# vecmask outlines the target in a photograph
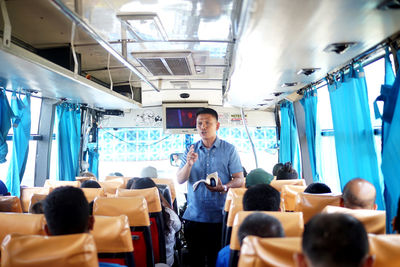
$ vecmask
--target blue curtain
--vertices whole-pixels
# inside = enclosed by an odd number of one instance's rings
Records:
[[[2,90],[0,90],[0,163],[2,163],[6,162],[6,158],[8,151],[8,149],[6,141],[7,135],[11,127],[11,120],[14,116],[13,112],[7,99],[5,92]]]
[[[320,154],[321,134],[318,122],[317,121],[317,92],[315,88],[311,88],[311,90],[307,90],[304,95],[304,96],[300,101],[304,109],[305,113],[305,117],[306,133],[309,155],[311,168],[314,182],[320,182]]]
[[[12,195],[20,197],[20,184],[22,180],[24,174],[28,156],[31,125],[31,113],[30,94],[26,94],[25,98],[22,100],[13,91],[11,102],[11,107],[15,116],[12,121],[13,121],[13,147],[12,156],[8,170],[7,178],[6,183],[7,187]]]
[[[98,177],[99,156],[97,145],[97,143],[93,144],[89,144],[88,147],[88,159],[89,167],[88,171],[92,173],[97,177]]]
[[[387,226],[386,228],[388,233],[392,232],[391,223],[394,216],[396,216],[398,200],[400,196],[400,156],[400,146],[399,142],[400,138],[400,104],[398,91],[400,90],[400,72],[397,73],[397,77],[395,79],[389,56],[389,52],[387,51],[385,59],[385,83],[381,89],[381,94],[380,98],[384,101],[384,106],[382,120],[382,163],[381,167],[384,178],[385,188],[384,194],[386,207],[387,222]],[[400,60],[400,51],[397,56]]]
[[[280,142],[279,161],[282,163],[291,162],[293,167],[298,173],[300,179],[301,173],[301,167],[300,150],[298,138],[297,128],[295,120],[293,104],[288,101],[286,101],[281,104],[280,108],[281,112],[281,131]]]
[[[57,106],[58,128],[58,134],[57,139],[58,147],[57,180],[74,181],[76,176],[79,174],[79,151],[80,143],[81,121],[81,115],[79,107],[78,105],[64,103]]]
[[[342,190],[347,182],[354,178],[359,177],[368,180],[375,186],[377,193],[377,203],[380,210],[384,209],[383,194],[379,172],[372,128],[368,103],[368,97],[364,71],[362,67],[355,68],[351,67],[347,74],[341,74],[338,81],[328,82],[328,89],[329,89],[335,140],[340,182]]]

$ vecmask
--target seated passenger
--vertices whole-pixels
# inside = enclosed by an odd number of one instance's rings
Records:
[[[143,168],[140,175],[142,179],[143,178],[147,177],[150,178],[157,178],[158,176],[157,169],[155,167],[151,166],[146,166],[148,167]]]
[[[326,184],[317,182],[316,183],[312,183],[309,185],[307,187],[304,191],[305,193],[318,194],[328,193],[332,193],[331,190]]]
[[[373,257],[368,255],[369,251],[369,246],[367,233],[362,223],[350,215],[344,214],[318,214],[311,219],[305,226],[302,242],[302,253],[296,254],[295,259],[298,267],[317,267],[321,266],[328,267],[367,267],[372,266],[374,261]]]
[[[280,193],[276,189],[269,185],[265,184],[260,184],[249,187],[243,196],[243,211],[280,211]]]
[[[245,237],[249,235],[253,235],[261,237],[284,237],[284,231],[282,226],[280,222],[275,218],[269,215],[261,213],[253,213],[246,217],[243,221],[238,230],[238,239],[241,245]],[[216,267],[228,267],[229,265],[230,251],[229,244],[219,251],[216,264]]]
[[[292,166],[291,162],[286,162],[278,171],[276,177],[277,180],[285,180],[294,179],[298,179],[298,174],[296,170],[292,168]]]
[[[273,170],[272,172],[273,176],[277,176],[278,171],[283,167],[283,164],[282,163],[278,163],[274,165]]]
[[[89,233],[89,231],[93,229],[94,221],[94,217],[89,214],[89,205],[85,196],[81,189],[70,186],[65,186],[63,187],[59,187],[53,190],[46,198],[43,202],[44,213],[46,220],[45,230],[48,235],[63,235],[83,233]],[[122,265],[99,262],[99,267],[114,266],[120,266]]]
[[[92,180],[86,180],[82,182],[80,187],[83,188],[101,188],[100,184],[96,181]]]
[[[367,209],[376,210],[377,206],[375,202],[376,198],[376,190],[373,184],[361,178],[356,178],[349,181],[345,186],[343,190],[343,193],[340,205],[343,207],[351,209]]]
[[[3,181],[0,180],[0,196],[8,196],[11,194],[8,191],[8,190],[6,186]]]
[[[166,259],[168,266],[172,266],[174,262],[174,255],[175,237],[175,233],[181,229],[181,222],[179,218],[169,205],[160,192],[160,196],[162,207],[162,212],[164,220],[166,226],[164,236],[165,234],[166,255]],[[150,178],[146,177],[147,178],[137,178],[132,185],[131,189],[143,189],[157,187],[154,181]]]
[[[126,185],[126,189],[131,189],[131,188],[133,184],[136,180],[141,179],[137,177],[133,177],[135,178],[132,178],[128,180]]]
[[[29,208],[29,213],[36,214],[44,214],[43,206],[43,202],[41,201],[39,201],[35,203]]]
[[[247,173],[246,182],[246,188],[258,184],[270,184],[274,177],[270,174],[261,168],[259,168],[252,170],[248,175]]]
[[[96,176],[92,173],[88,171],[84,171],[86,172],[81,172],[79,176],[82,177],[92,177],[96,178]]]

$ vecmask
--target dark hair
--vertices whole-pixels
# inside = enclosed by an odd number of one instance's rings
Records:
[[[134,181],[131,187],[131,189],[144,189],[156,187],[158,189],[160,197],[160,201],[162,197],[162,195],[160,191],[157,187],[155,183],[151,178],[147,177],[143,178],[139,178]],[[169,227],[164,227],[164,231],[166,231],[166,233],[169,233],[171,229],[170,230],[171,220],[170,215],[165,210],[165,208],[162,204],[162,212],[164,221],[164,225]],[[163,202],[161,200],[161,205]]]
[[[243,176],[246,177],[247,177],[248,173],[245,168],[245,167],[242,166]]]
[[[273,173],[273,176],[277,176],[278,171],[283,167],[283,164],[282,163],[278,163],[274,165],[272,173]]]
[[[280,211],[280,193],[276,189],[269,185],[265,184],[258,184],[256,185],[250,186],[243,196],[243,209],[246,211]]]
[[[63,235],[68,234],[83,233],[88,231],[89,209],[89,204],[83,192],[80,188],[69,186],[65,186],[63,187],[59,187],[53,190],[46,198],[43,203],[44,212],[49,231],[53,235]]]
[[[298,177],[297,171],[292,168],[292,166],[291,162],[286,162],[278,171],[276,176],[277,176],[276,180],[284,180],[293,179],[297,179]]]
[[[397,214],[394,220],[394,224],[393,226],[394,230],[398,233],[400,233],[400,197],[398,201]]]
[[[282,226],[279,220],[272,216],[262,213],[253,213],[246,217],[243,221],[238,230],[238,239],[241,245],[244,238],[249,235],[253,235],[261,237],[284,237],[284,231]]]
[[[29,213],[36,214],[44,214],[43,205],[42,201],[39,201],[35,203],[30,207],[29,212]]]
[[[83,188],[101,188],[100,184],[96,181],[92,180],[86,180],[82,182],[80,187]]]
[[[307,187],[304,191],[306,193],[316,194],[331,193],[331,190],[326,184],[317,182],[318,183],[312,183],[309,185]]]
[[[141,178],[135,177],[133,178],[132,178],[128,180],[126,185],[126,189],[133,189],[132,186],[135,181]]]
[[[214,109],[208,108],[201,108],[197,110],[196,114],[196,118],[199,116],[197,115],[204,114],[209,114],[213,116],[218,122],[218,114]]]
[[[303,252],[313,265],[317,266],[360,266],[360,264],[369,251],[368,237],[365,229],[362,223],[350,215],[337,213],[339,214],[319,214],[313,217],[305,226],[302,242],[302,248]]]

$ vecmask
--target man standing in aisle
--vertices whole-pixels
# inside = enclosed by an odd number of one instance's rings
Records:
[[[208,108],[202,108],[196,113],[197,131],[202,139],[189,147],[186,151],[183,157],[177,177],[179,183],[188,182],[187,208],[183,216],[185,238],[187,242],[189,254],[189,258],[191,266],[214,266],[216,261],[217,254],[221,246],[222,212],[227,192],[229,188],[241,187],[244,181],[243,176],[242,167],[239,156],[234,146],[218,138],[216,133],[219,128],[218,115],[215,110]],[[206,178],[210,173],[218,172],[218,181],[215,187],[209,186],[201,182],[194,192],[193,185],[196,181]]]

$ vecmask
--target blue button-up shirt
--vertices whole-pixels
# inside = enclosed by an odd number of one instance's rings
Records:
[[[221,140],[217,137],[212,147],[208,149],[204,146],[201,140],[194,144],[194,152],[198,153],[198,158],[192,167],[188,182],[187,208],[183,216],[184,219],[199,222],[218,223],[222,222],[222,212],[225,201],[226,194],[221,194],[218,192],[212,192],[207,189],[204,183],[201,183],[198,187],[196,191],[193,191],[193,184],[197,181],[206,178],[209,173],[218,172],[218,175],[224,185],[229,182],[233,173],[242,172],[242,166],[239,155],[234,146],[226,141]],[[181,169],[186,163],[186,157],[190,147],[188,147],[185,152],[180,167]]]

